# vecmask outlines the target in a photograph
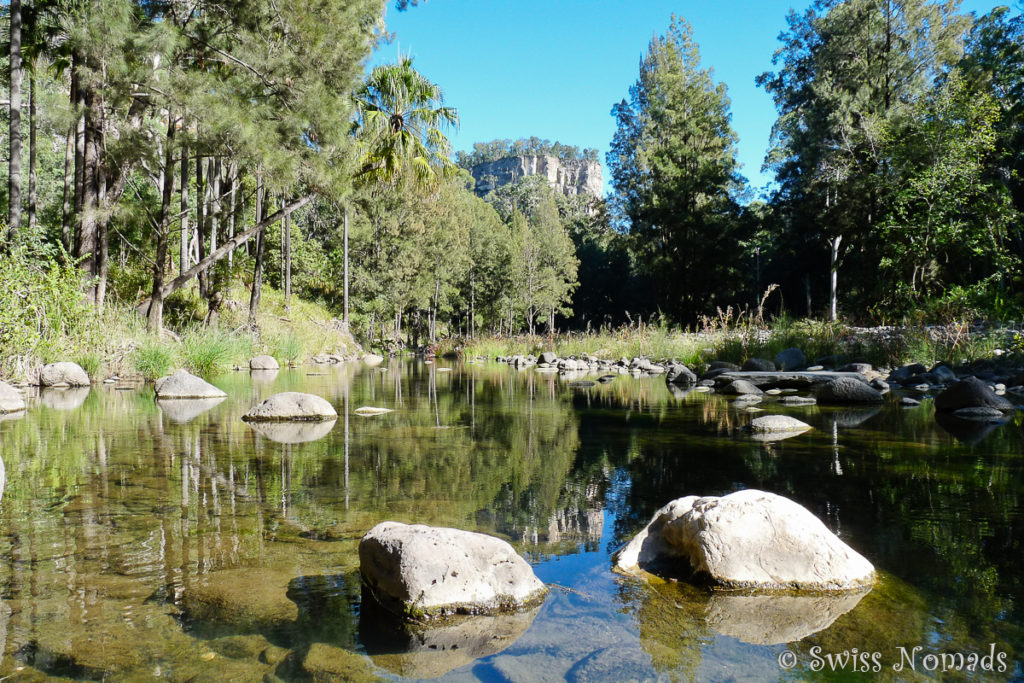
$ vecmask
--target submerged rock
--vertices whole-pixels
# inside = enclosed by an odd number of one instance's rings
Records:
[[[801,421],[786,415],[766,415],[752,420],[749,426],[750,432],[756,433],[802,432],[811,429],[811,426]]]
[[[952,412],[967,408],[989,408],[1004,412],[1012,412],[1015,406],[1006,399],[997,395],[987,383],[973,376],[959,381],[935,397],[934,404],[937,412]]]
[[[217,571],[197,577],[186,589],[182,596],[182,604],[191,620],[215,624],[229,625],[237,632],[249,632],[282,626],[295,621],[298,616],[298,608],[295,602],[287,597],[288,585],[295,572],[274,570],[263,568],[242,568]]]
[[[438,615],[500,612],[520,609],[540,601],[547,591],[530,566],[508,543],[492,536],[449,528],[382,522],[369,531],[359,543],[360,570],[364,580],[380,603],[397,614],[416,619]]]
[[[719,390],[720,393],[728,395],[752,395],[759,396],[763,394],[762,390],[752,383],[746,380],[739,379],[731,382]]]
[[[242,419],[246,421],[319,421],[337,418],[337,413],[331,404],[323,398],[315,395],[297,392],[283,392],[272,396],[251,409]]]
[[[361,416],[375,416],[392,412],[394,410],[380,407],[363,406],[355,409],[354,414]]]
[[[720,633],[754,645],[771,645],[795,642],[828,628],[836,619],[855,608],[868,591],[845,591],[840,593],[811,595],[739,595],[717,592],[709,600],[706,617],[709,625]]]
[[[691,386],[697,384],[697,376],[687,366],[677,363],[669,366],[666,376],[666,382],[670,384],[675,384],[685,386]]]
[[[384,361],[384,357],[376,354],[365,354],[361,359],[363,363],[370,367],[374,367],[380,365]]]
[[[185,370],[182,369],[172,375],[158,379],[155,383],[155,391],[157,399],[198,399],[223,398],[228,395],[218,388]]]
[[[616,567],[629,574],[640,574],[646,567],[668,562],[710,579],[715,585],[731,588],[822,590],[847,590],[870,586],[874,579],[874,568],[867,560],[836,537],[820,520],[799,504],[776,494],[750,489],[719,497],[690,496],[673,501],[657,512],[651,522],[616,556]]]
[[[39,385],[45,387],[61,385],[76,386],[90,386],[90,380],[86,371],[74,362],[58,362],[43,366],[39,373]]]
[[[273,357],[269,355],[259,355],[249,360],[249,366],[250,370],[278,370],[280,366],[277,360]]]
[[[14,413],[26,410],[26,405],[21,392],[5,382],[0,381],[0,414]]]

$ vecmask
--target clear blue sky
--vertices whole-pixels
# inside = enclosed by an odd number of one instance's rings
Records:
[[[673,12],[689,20],[701,53],[703,66],[712,68],[715,81],[725,81],[732,104],[732,124],[739,137],[738,158],[755,192],[771,180],[760,171],[776,112],[769,96],[753,84],[757,74],[772,69],[771,59],[790,7],[803,12],[810,0],[678,0],[671,2],[660,0],[431,0],[399,13],[390,2],[386,22],[396,40],[380,49],[372,62],[393,61],[399,51],[412,53],[417,69],[445,90],[446,103],[460,110],[461,127],[449,135],[455,149],[469,149],[474,142],[535,136],[576,146],[598,148],[602,165],[615,129],[611,107],[628,94],[628,88],[637,78],[639,61],[653,34],[664,34]],[[965,0],[961,10],[982,14],[1005,2]]]

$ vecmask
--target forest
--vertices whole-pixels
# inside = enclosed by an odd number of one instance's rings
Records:
[[[527,178],[478,199],[466,167],[520,153],[595,161],[597,151],[537,138],[476,143],[471,151],[453,152],[447,136],[459,122],[458,109],[408,55],[369,69],[371,51],[388,41],[382,0],[180,2],[176,0],[13,0],[4,8],[2,178],[0,355],[49,355],[54,335],[75,338],[88,323],[112,344],[114,319],[137,318],[151,337],[219,326],[224,310],[246,308],[249,325],[232,332],[257,335],[262,293],[269,288],[285,300],[314,301],[368,343],[415,347],[452,339],[614,328],[640,318],[688,329],[720,311],[766,307],[771,313],[874,324],[939,322],[955,319],[1021,320],[1024,310],[1024,21],[1019,10],[999,6],[983,16],[961,14],[954,0],[817,0],[803,13],[790,12],[771,70],[757,79],[779,111],[765,165],[776,177],[770,194],[757,199],[738,169],[727,88],[703,65],[690,25],[679,16],[649,42],[635,83],[611,109],[617,128],[604,164],[613,191],[603,200],[561,196],[539,178]]]

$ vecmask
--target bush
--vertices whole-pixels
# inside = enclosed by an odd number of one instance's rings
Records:
[[[147,380],[153,380],[168,374],[173,364],[173,353],[167,346],[155,340],[147,340],[137,347],[133,355],[133,364],[136,370]]]

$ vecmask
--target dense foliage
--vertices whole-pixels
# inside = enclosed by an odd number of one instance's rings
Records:
[[[532,137],[528,139],[521,138],[516,140],[504,139],[474,143],[472,151],[458,151],[455,156],[455,162],[463,168],[470,169],[476,165],[508,157],[523,156],[550,156],[563,160],[575,160],[598,161],[598,150],[590,148],[580,149],[574,146]]]

